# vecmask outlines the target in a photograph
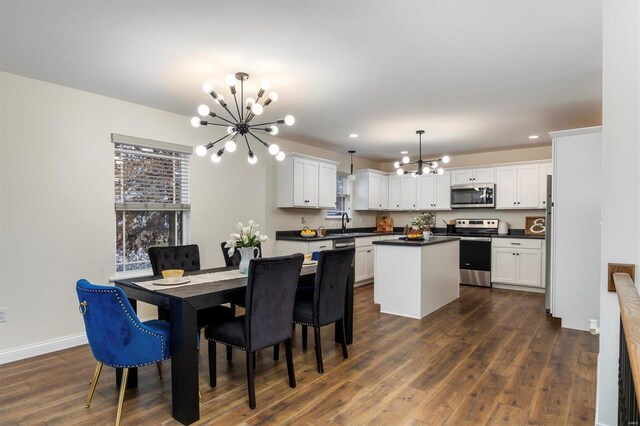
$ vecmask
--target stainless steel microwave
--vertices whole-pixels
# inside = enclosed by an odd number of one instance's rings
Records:
[[[469,184],[453,185],[451,188],[451,208],[494,208],[495,206],[494,196],[495,192],[495,184],[491,183],[484,184]]]

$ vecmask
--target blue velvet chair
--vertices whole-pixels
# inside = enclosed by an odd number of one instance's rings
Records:
[[[117,426],[120,422],[129,368],[133,368],[160,362],[170,357],[170,324],[162,320],[140,321],[123,291],[118,287],[94,285],[83,278],[76,283],[76,289],[80,305],[79,309],[84,321],[88,341],[94,357],[98,361],[85,406],[89,408],[103,365],[123,369],[116,420]]]

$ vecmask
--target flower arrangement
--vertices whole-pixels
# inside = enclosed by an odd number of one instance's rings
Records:
[[[413,228],[419,229],[421,231],[429,231],[431,227],[435,225],[435,213],[424,213],[416,217],[411,219],[410,226]]]
[[[253,220],[249,220],[249,223],[246,227],[240,222],[235,226],[239,232],[230,234],[230,239],[226,241],[225,248],[228,248],[228,255],[232,257],[236,249],[236,248],[249,247],[255,247],[260,243],[268,240],[268,236],[265,234],[261,234],[256,228],[260,225],[255,224]]]

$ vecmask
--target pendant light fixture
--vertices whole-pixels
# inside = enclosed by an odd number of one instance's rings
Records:
[[[416,132],[419,136],[419,159],[412,162],[409,156],[405,155],[401,160],[394,163],[394,167],[398,175],[403,175],[409,173],[414,177],[426,174],[444,174],[444,169],[440,166],[440,162],[446,164],[450,162],[450,157],[446,155],[440,158],[429,160],[422,160],[422,135],[426,132],[423,130],[417,130]],[[410,172],[404,169],[405,166],[417,164],[417,170]]]
[[[354,175],[353,168],[353,154],[357,151],[351,150],[347,152],[349,152],[351,160],[350,165],[350,173],[348,177],[348,180],[352,182],[356,180],[356,176]]]
[[[234,152],[237,148],[237,140],[244,138],[248,153],[247,161],[251,164],[256,164],[258,159],[251,147],[247,134],[263,145],[279,162],[285,159],[285,153],[275,144],[269,144],[252,132],[263,131],[273,136],[277,135],[279,130],[276,124],[284,124],[291,127],[295,122],[295,118],[289,114],[283,119],[255,124],[250,124],[252,119],[262,114],[265,107],[278,100],[278,93],[271,91],[261,104],[260,100],[266,91],[270,89],[270,84],[266,81],[261,82],[259,90],[255,99],[250,97],[244,99],[244,82],[249,79],[249,74],[242,72],[238,72],[233,75],[228,75],[224,80],[234,98],[237,115],[229,108],[222,95],[215,92],[211,83],[204,83],[203,90],[213,98],[216,104],[220,105],[232,119],[225,118],[211,111],[207,105],[200,105],[197,110],[200,116],[215,118],[220,122],[206,121],[199,117],[192,117],[191,122],[193,127],[208,126],[219,126],[226,127],[227,134],[215,141],[207,144],[198,146],[195,151],[198,156],[204,157],[213,146],[227,138],[223,146],[211,155],[211,162],[219,163],[224,152]],[[236,85],[238,80],[240,84],[240,102],[238,102]]]

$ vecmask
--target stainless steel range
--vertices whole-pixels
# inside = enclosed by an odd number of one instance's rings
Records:
[[[460,246],[460,283],[463,284],[487,287],[491,287],[491,235],[497,234],[499,219],[456,219],[456,235],[461,237]]]

